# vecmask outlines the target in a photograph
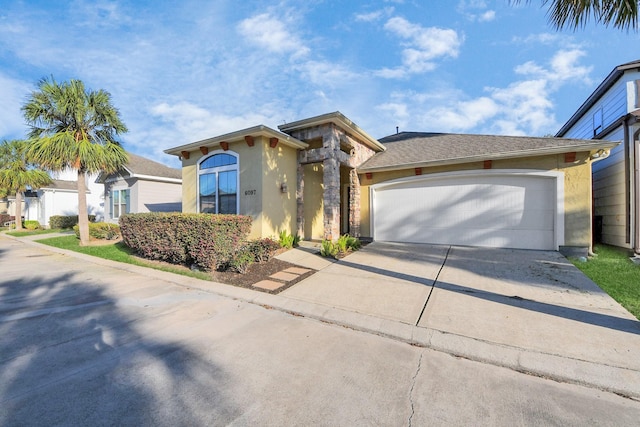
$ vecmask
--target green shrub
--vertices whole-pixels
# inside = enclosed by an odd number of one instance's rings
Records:
[[[248,247],[246,247],[241,250],[235,254],[234,258],[229,262],[229,267],[235,271],[241,274],[245,274],[248,270],[251,265],[255,262],[254,254],[250,251]]]
[[[284,230],[279,233],[279,243],[281,247],[290,249],[299,245],[300,238],[297,234],[293,235],[289,233],[285,230]]]
[[[96,223],[90,222],[89,225],[89,234],[91,238],[102,240],[110,240],[117,239],[120,235],[120,229],[118,225],[104,222],[100,222]],[[79,227],[78,225],[74,225],[73,229],[77,237],[80,238]]]
[[[348,249],[347,244],[348,242],[347,235],[343,235],[338,238],[338,239],[336,243],[336,247],[337,247],[339,253],[344,254],[346,253]]]
[[[338,248],[336,244],[329,240],[323,240],[321,244],[321,250],[320,252],[321,256],[326,257],[336,257],[338,253]]]
[[[49,222],[50,228],[57,229],[70,229],[74,227],[74,226],[78,224],[78,215],[62,216],[64,215],[55,215],[50,217]],[[89,222],[95,222],[96,216],[94,215],[88,215]]]
[[[228,265],[239,251],[246,243],[252,221],[251,217],[239,215],[189,214],[173,213],[122,214],[119,221],[123,242],[145,258],[160,260],[178,264],[192,264],[204,270],[220,269]]]
[[[261,263],[269,261],[273,256],[281,247],[279,243],[270,238],[266,238],[262,239],[258,239],[247,242],[246,248],[253,256],[253,258],[256,262]]]
[[[347,234],[346,234],[339,237],[337,241],[334,243],[328,240],[323,240],[321,244],[321,249],[320,254],[325,257],[332,257],[336,258],[346,256],[350,252],[358,250],[361,248],[361,244],[360,240]]]
[[[24,224],[24,228],[25,228],[28,230],[36,230],[40,228],[40,223],[36,220],[27,220],[22,224]]]

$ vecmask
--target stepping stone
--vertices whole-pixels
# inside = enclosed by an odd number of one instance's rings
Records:
[[[285,269],[284,272],[294,274],[301,275],[306,273],[310,271],[311,270],[303,268],[297,267],[292,267]]]
[[[281,282],[278,282],[270,280],[263,280],[261,281],[256,283],[251,286],[267,290],[274,290],[279,289],[279,288],[284,286],[285,284]]]
[[[286,282],[291,281],[298,278],[300,276],[297,274],[288,273],[286,272],[283,271],[272,274],[269,277],[273,279],[285,281]]]

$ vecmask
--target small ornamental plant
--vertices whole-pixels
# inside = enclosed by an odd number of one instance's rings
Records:
[[[322,240],[320,254],[325,257],[341,258],[349,254],[349,253],[360,249],[362,244],[359,239],[346,234],[339,237],[335,243],[329,240]]]

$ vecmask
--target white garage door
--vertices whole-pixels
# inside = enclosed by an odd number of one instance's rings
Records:
[[[557,192],[556,177],[521,174],[505,175],[447,175],[440,177],[414,177],[405,181],[374,186],[372,193],[373,203],[373,234],[376,241],[387,241],[442,244],[531,249],[557,249],[555,224]]]

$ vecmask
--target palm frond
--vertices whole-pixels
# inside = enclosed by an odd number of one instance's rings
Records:
[[[565,28],[574,29],[583,28],[592,18],[595,23],[613,27],[625,30],[638,30],[639,25],[638,18],[639,0],[542,0],[542,6],[549,6],[547,15],[550,22],[556,29],[560,30]],[[518,4],[522,2],[521,0],[511,0],[511,3]],[[525,0],[528,4],[531,0]]]

